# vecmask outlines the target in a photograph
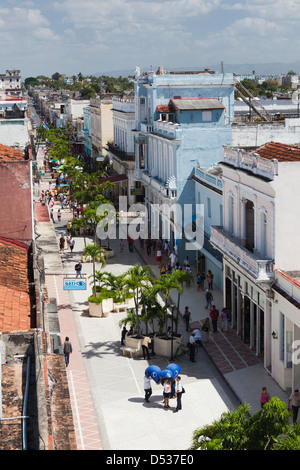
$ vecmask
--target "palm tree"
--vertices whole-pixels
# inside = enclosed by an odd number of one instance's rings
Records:
[[[106,263],[106,258],[107,256],[106,251],[97,244],[95,242],[84,247],[84,256],[86,260],[89,256],[92,260],[93,264],[93,276],[94,284],[93,288],[94,296],[96,296],[96,285],[95,264],[96,262],[100,263],[103,265],[107,264]]]
[[[189,290],[193,282],[193,278],[192,274],[186,271],[173,270],[171,276],[180,283],[182,289],[183,288],[183,284],[185,281],[186,288]],[[177,334],[178,322],[178,318],[179,312],[181,291],[178,291],[177,307],[176,320],[176,332]]]
[[[161,276],[155,280],[155,285],[158,291],[162,293],[163,296],[165,301],[164,311],[165,319],[165,333],[167,337],[167,325],[168,319],[167,310],[170,305],[171,294],[174,289],[181,293],[182,289],[180,282],[171,274],[172,275],[165,275]]]
[[[141,297],[141,294],[146,285],[153,282],[153,271],[148,265],[144,266],[139,265],[135,265],[126,272],[125,279],[125,292],[133,294],[134,298],[136,314],[136,323],[137,335],[140,336],[140,325],[139,321],[138,308]]]

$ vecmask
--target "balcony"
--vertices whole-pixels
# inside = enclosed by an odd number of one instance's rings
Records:
[[[176,188],[172,189],[166,186],[166,182],[163,181],[155,177],[151,176],[151,175],[148,170],[141,170],[140,173],[140,180],[144,182],[145,184],[146,185],[150,187],[156,191],[161,195],[166,198],[173,200],[176,200],[177,196],[177,193]]]
[[[228,164],[238,168],[244,169],[254,174],[273,180],[276,175],[278,175],[278,162],[275,160],[267,160],[261,157],[255,153],[250,153],[242,149],[238,148],[224,147],[224,156],[223,161]]]
[[[131,162],[135,161],[135,157],[134,154],[129,154],[125,152],[112,143],[108,143],[106,148],[112,155],[117,157],[119,160],[126,161],[131,161]]]
[[[273,261],[269,260],[262,260],[257,256],[249,251],[241,245],[240,240],[234,237],[222,227],[212,226],[211,229],[211,234],[210,241],[212,245],[224,255],[228,256],[231,259],[254,278],[255,282],[269,284],[274,278],[274,274]]]
[[[157,134],[161,135],[164,137],[174,139],[179,138],[178,133],[180,129],[180,124],[175,123],[168,121],[154,121],[153,124],[153,132]]]

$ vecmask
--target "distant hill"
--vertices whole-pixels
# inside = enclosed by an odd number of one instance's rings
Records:
[[[279,74],[285,74],[292,70],[297,74],[300,74],[300,60],[295,62],[283,63],[271,63],[237,64],[230,64],[224,63],[223,67],[225,73],[234,73],[239,75],[244,74],[250,74],[255,71],[256,75]],[[196,71],[200,71],[208,68],[217,72],[221,72],[221,63],[216,64],[206,65],[201,66],[179,67],[170,67],[162,64],[165,71],[187,71],[191,70]],[[105,71],[93,74],[95,76],[107,75],[113,77],[127,77],[135,74],[135,66],[131,69],[127,69],[110,71]],[[140,67],[142,73],[150,70],[150,66],[148,67]],[[156,71],[158,69],[158,65],[152,66],[152,70]]]

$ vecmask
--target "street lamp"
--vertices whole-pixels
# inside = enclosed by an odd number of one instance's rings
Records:
[[[173,362],[173,313],[174,309],[176,306],[176,304],[172,303],[171,305],[170,303],[171,313],[172,311],[171,316],[171,322],[172,320],[171,329],[171,359]]]

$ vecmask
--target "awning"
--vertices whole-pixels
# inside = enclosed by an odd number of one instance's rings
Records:
[[[129,180],[127,179],[129,178],[125,175],[111,175],[113,176],[104,177],[99,179],[99,184],[106,183],[104,182],[118,183]]]

